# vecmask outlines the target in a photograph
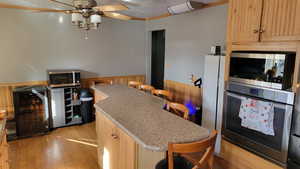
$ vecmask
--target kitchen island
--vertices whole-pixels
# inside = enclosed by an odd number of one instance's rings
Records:
[[[151,95],[139,90],[120,85],[93,86],[96,102],[95,107],[97,111],[96,116],[97,131],[99,150],[98,148],[99,164],[104,169],[117,169],[121,167],[127,169],[148,169],[152,168],[159,159],[163,158],[163,154],[168,150],[168,143],[185,143],[203,140],[209,136],[209,132],[208,130],[169,112],[162,109],[165,103],[163,99]]]

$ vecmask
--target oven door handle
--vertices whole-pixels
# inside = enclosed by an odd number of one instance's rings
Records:
[[[227,96],[233,97],[237,99],[240,99],[241,100],[245,98],[249,98],[255,100],[267,102],[273,103],[274,107],[275,109],[275,107],[277,108],[286,109],[284,110],[289,109],[290,106],[292,110],[292,106],[285,104],[272,102],[272,101],[261,99],[252,98],[251,96],[243,96],[232,93],[227,92]]]

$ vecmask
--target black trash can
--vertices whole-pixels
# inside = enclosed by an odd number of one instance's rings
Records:
[[[88,123],[93,121],[94,120],[93,113],[93,96],[91,92],[87,89],[82,89],[80,93],[81,107],[81,111],[83,122],[84,123]]]

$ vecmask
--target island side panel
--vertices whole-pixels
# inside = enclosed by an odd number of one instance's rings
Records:
[[[157,163],[165,158],[165,152],[156,152],[144,149],[142,146],[138,145],[138,169],[155,169],[155,167]]]

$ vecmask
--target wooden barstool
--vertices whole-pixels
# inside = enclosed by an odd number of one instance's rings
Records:
[[[168,108],[170,112],[174,113],[182,117],[186,120],[189,120],[189,110],[185,105],[177,103],[172,102],[168,102],[167,105]]]
[[[153,86],[149,85],[141,85],[140,88],[140,90],[147,92],[148,92],[152,93],[153,89],[154,91],[155,89]]]
[[[129,81],[128,84],[129,87],[135,88],[139,89],[142,84],[141,82],[135,81]]]
[[[167,100],[171,100],[171,96],[172,96],[170,92],[166,90],[154,90],[153,89],[152,94],[163,98]]]
[[[201,141],[191,143],[183,144],[175,144],[169,143],[168,148],[168,157],[157,164],[155,168],[158,169],[205,169],[203,168],[213,169],[214,151],[217,134],[217,131],[213,130],[208,138]],[[179,154],[179,156],[174,156],[174,153]]]

